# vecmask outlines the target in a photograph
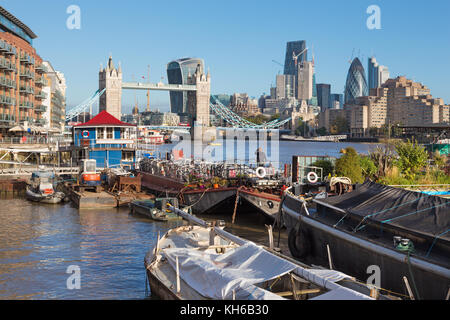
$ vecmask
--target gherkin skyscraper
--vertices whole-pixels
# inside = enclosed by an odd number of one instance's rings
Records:
[[[355,58],[352,63],[349,69],[346,82],[345,91],[345,104],[350,103],[356,98],[362,96],[368,96],[368,89],[367,82],[365,76],[365,71],[363,66],[358,58]]]

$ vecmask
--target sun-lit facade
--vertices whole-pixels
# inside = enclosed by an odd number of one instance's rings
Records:
[[[168,63],[167,68],[168,84],[187,84],[188,75],[193,75],[196,70],[199,64],[201,69],[202,73],[204,69],[204,62],[202,59],[194,58],[182,58]],[[187,92],[174,92],[170,92],[170,96],[171,112],[181,115],[187,113]]]

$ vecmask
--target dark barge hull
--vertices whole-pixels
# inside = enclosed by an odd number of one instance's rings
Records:
[[[194,214],[198,214],[211,213],[216,207],[233,198],[236,196],[237,188],[233,187],[226,187],[215,189],[208,189],[186,190],[184,184],[176,180],[166,177],[150,174],[145,172],[141,172],[142,178],[142,186],[152,191],[164,196],[167,195],[174,197],[178,197],[180,201],[180,204],[187,206],[192,206],[192,210]]]
[[[325,266],[329,265],[327,250],[327,245],[329,246],[333,268],[350,275],[365,283],[374,272],[367,268],[377,265],[380,269],[380,287],[401,294],[408,295],[402,278],[406,276],[415,296],[416,294],[415,286],[420,299],[427,299],[444,300],[450,287],[450,271],[446,262],[439,263],[423,257],[412,255],[408,258],[407,254],[394,249],[386,243],[381,243],[379,239],[372,239],[361,236],[351,230],[334,226],[321,220],[315,215],[306,215],[302,209],[302,202],[293,196],[286,194],[282,202],[283,221],[289,231],[289,247],[292,255],[305,263]]]
[[[268,218],[273,222],[277,217],[279,211],[281,199],[282,198],[275,195],[261,192],[249,190],[239,190],[239,196],[251,204],[261,213]]]

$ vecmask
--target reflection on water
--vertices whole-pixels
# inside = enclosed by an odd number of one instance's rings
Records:
[[[60,205],[49,205],[34,203],[21,199],[2,199],[0,205],[0,299],[147,299],[146,290],[144,259],[146,253],[154,246],[158,232],[162,234],[184,222],[176,221],[164,223],[152,221],[142,217],[130,215],[127,208],[80,211],[68,204]],[[232,206],[225,207],[210,216],[200,216],[205,219],[221,219],[227,222],[227,230],[242,237],[268,246],[267,230],[264,225],[270,223],[252,207],[245,204],[238,209],[235,225],[231,225]],[[350,144],[280,142],[280,160],[288,162],[292,155],[334,155]],[[70,265],[78,265],[81,270],[81,290],[70,290],[66,288],[66,281],[70,275],[65,272]],[[279,234],[275,229],[274,234],[276,246],[280,235],[280,247],[284,254],[289,254],[285,230]],[[358,144],[357,151],[362,152],[373,146]]]
[[[119,209],[79,211],[70,205],[45,205],[27,202],[26,200],[15,199],[13,200],[0,200],[0,217],[2,222],[0,226],[0,299],[126,299],[145,298],[145,275],[143,263],[145,254],[154,244],[158,231],[164,233],[170,228],[175,227],[178,223],[154,223],[145,219],[129,215],[127,209]],[[81,290],[67,290],[66,281],[70,275],[65,272],[70,265],[78,265],[81,270]]]
[[[154,246],[158,231],[162,234],[184,222],[177,221],[165,223],[152,221],[142,217],[129,214],[128,209],[86,210],[80,211],[68,204],[60,205],[48,205],[32,203],[22,199],[0,200],[0,293],[0,299],[147,299],[146,292],[144,257],[148,250]],[[200,217],[207,220],[220,219],[227,221],[227,230],[240,236],[267,245],[268,241],[265,224],[270,224],[262,216],[255,213],[253,208],[244,205],[238,209],[235,225],[231,226],[231,213],[224,209],[213,215]],[[65,272],[70,265],[78,265],[81,270],[81,290],[70,290],[65,287],[69,275]],[[282,232],[282,247],[288,243]],[[274,232],[275,240],[278,233]]]

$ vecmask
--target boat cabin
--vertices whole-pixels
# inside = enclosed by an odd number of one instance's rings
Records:
[[[103,111],[87,122],[73,127],[73,140],[74,146],[81,154],[80,158],[85,159],[95,159],[97,164],[97,168],[115,168],[120,167],[134,170],[136,158],[135,152],[136,146],[136,126],[119,120],[107,112]]]

